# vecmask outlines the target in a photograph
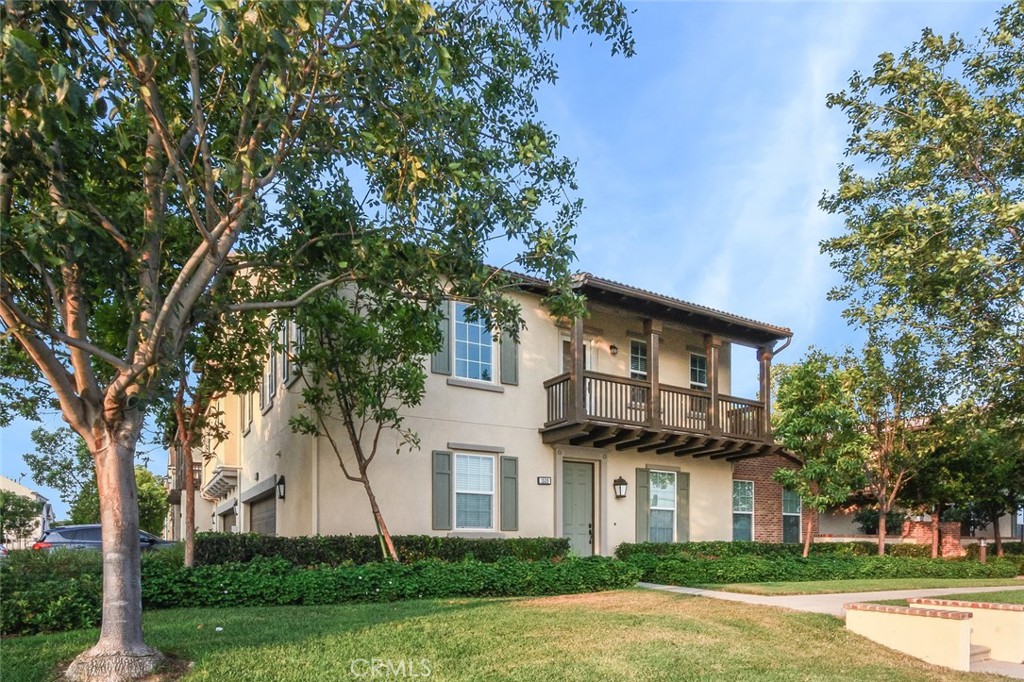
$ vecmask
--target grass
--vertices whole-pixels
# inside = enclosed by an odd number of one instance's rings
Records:
[[[697,586],[707,589],[758,595],[798,595],[892,590],[958,587],[1024,586],[1024,581],[1016,579],[955,579],[922,578],[918,579],[877,579],[787,582],[745,583]]]
[[[968,593],[944,595],[935,598],[942,599],[995,603],[1012,604],[1024,604],[1024,590],[1011,590],[1005,591],[974,593]],[[873,603],[893,605],[906,606],[908,603],[904,600],[884,600]]]
[[[148,643],[196,663],[184,681],[325,681],[410,677],[430,667],[430,680],[448,681],[621,680],[700,680],[739,682],[777,682],[798,680],[979,682],[1001,678],[952,672],[909,658],[846,632],[838,618],[643,590],[532,599],[500,600],[441,600],[346,606],[168,610],[147,613],[144,623]],[[6,639],[0,642],[4,682],[51,681],[56,666],[90,645],[97,638],[95,629],[61,634]],[[367,658],[406,662],[406,675],[366,675]]]

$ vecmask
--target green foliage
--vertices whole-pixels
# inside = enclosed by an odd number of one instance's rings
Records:
[[[678,585],[693,585],[761,582],[783,582],[889,578],[1010,578],[1018,575],[1019,563],[1008,559],[994,559],[984,564],[968,559],[936,559],[901,556],[853,556],[838,554],[816,554],[806,558],[798,556],[743,554],[713,558],[702,558],[684,555],[657,556],[643,553],[634,553],[626,561],[643,571],[642,580],[651,582]]]
[[[167,493],[162,480],[145,467],[135,466],[136,485],[138,492],[139,520],[140,529],[159,536],[162,532],[169,508]],[[70,509],[70,521],[74,524],[94,524],[100,522],[99,498],[94,476],[79,492],[76,498],[72,501]]]
[[[860,507],[853,515],[853,520],[857,523],[860,530],[864,533],[870,535],[877,534],[879,527],[879,514],[878,510],[872,507]],[[906,517],[904,513],[894,511],[888,513],[886,517],[886,534],[899,534]]]
[[[69,428],[63,427],[51,430],[41,426],[35,428],[31,433],[31,438],[35,446],[35,452],[23,454],[23,458],[29,470],[31,479],[38,484],[57,490],[62,501],[70,505],[88,483],[95,478],[92,457],[84,441]]]
[[[712,559],[741,557],[784,558],[801,556],[800,546],[790,543],[736,542],[724,541],[706,541],[682,543],[622,543],[615,549],[615,557],[624,560],[630,560],[639,555],[660,558],[666,557],[698,559]],[[835,543],[831,542],[816,543],[810,547],[810,556],[838,556],[842,557],[869,556],[875,553],[876,543],[869,541]],[[911,544],[895,544],[888,547],[892,556],[929,557],[931,548],[927,545]]]
[[[1024,186],[1020,181],[1020,160],[1024,154],[1021,74],[1024,67],[1024,5],[1017,0],[1001,9],[993,26],[972,42],[955,35],[942,37],[925,28],[920,39],[900,54],[883,53],[870,72],[853,74],[845,91],[829,96],[828,105],[844,111],[851,128],[845,155],[853,161],[840,167],[838,190],[822,198],[822,208],[845,217],[846,233],[821,244],[847,282],[830,295],[847,302],[846,317],[860,326],[874,321],[914,330],[940,357],[955,392],[1010,416],[1024,411],[1024,249],[1021,226]]]
[[[316,605],[447,597],[530,596],[598,591],[630,587],[638,580],[639,570],[627,563],[603,557],[527,560],[505,556],[490,564],[470,559],[452,563],[433,559],[404,564],[378,563],[332,567],[324,565],[299,568],[283,558],[257,557],[247,562],[237,562],[188,568],[183,566],[181,550],[169,550],[144,554],[142,565],[143,604],[148,608],[255,606],[295,604]],[[16,552],[0,569],[3,591],[0,609],[4,635],[91,627],[100,623],[101,561],[99,553],[65,551],[52,553]]]
[[[38,529],[38,521],[43,504],[32,498],[20,495],[7,490],[0,490],[0,538],[11,538],[20,539],[28,537]]]
[[[381,557],[379,542],[376,536],[326,536],[280,537],[255,534],[219,533],[201,533],[196,536],[195,560],[196,566],[249,561],[259,557],[283,559],[296,566],[362,564],[379,561]],[[507,558],[531,561],[558,560],[569,554],[569,544],[566,538],[537,538],[477,539],[418,535],[393,537],[399,556],[407,563],[425,560],[456,562],[470,559],[486,563],[491,563]]]
[[[849,379],[839,359],[813,349],[799,364],[777,366],[775,379],[776,394],[773,412],[773,434],[778,441],[800,457],[803,466],[793,469],[779,469],[773,477],[786,488],[799,494],[804,505],[821,513],[843,502],[864,483],[863,463],[868,445],[854,402]]]

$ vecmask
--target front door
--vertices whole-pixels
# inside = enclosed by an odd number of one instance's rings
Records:
[[[562,492],[563,510],[563,536],[570,540],[570,549],[578,556],[584,557],[592,555],[594,550],[594,504],[593,487],[594,465],[590,463],[564,461],[563,466],[563,488]]]

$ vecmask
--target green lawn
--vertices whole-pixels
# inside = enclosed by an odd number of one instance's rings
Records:
[[[152,611],[145,616],[146,637],[151,644],[196,663],[184,680],[214,682],[403,679],[393,674],[367,675],[366,660],[405,661],[407,680],[412,670],[428,680],[579,680],[706,680],[764,682],[798,680],[978,682],[1002,678],[953,673],[896,653],[846,632],[837,618],[642,590],[626,590],[606,593],[519,600],[444,600],[365,605]],[[4,682],[50,680],[54,665],[88,646],[97,635],[93,630],[53,635],[6,639],[0,642]]]
[[[1013,604],[1024,604],[1024,590],[1008,590],[1010,591],[975,593],[968,593],[945,595],[935,598],[942,599],[982,602]],[[907,605],[906,600],[885,600],[876,602],[879,603],[893,605]]]
[[[921,579],[880,579],[786,582],[745,583],[716,585],[700,585],[701,588],[731,592],[761,595],[784,595],[817,594],[873,591],[954,587],[1024,586],[1024,580],[1012,579],[953,579],[923,578]]]

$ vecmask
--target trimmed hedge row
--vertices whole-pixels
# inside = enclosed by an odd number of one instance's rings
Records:
[[[642,581],[685,586],[691,585],[763,582],[797,582],[801,581],[900,578],[1012,578],[1018,574],[1018,562],[1008,559],[993,559],[984,564],[968,559],[930,559],[889,556],[815,556],[806,558],[798,557],[735,556],[712,559],[681,556],[661,557],[648,554],[632,554],[627,561],[641,571]]]
[[[143,576],[143,604],[152,608],[175,607],[247,606],[296,604],[313,605],[452,597],[491,597],[530,596],[587,592],[630,587],[639,579],[640,570],[627,563],[603,557],[530,562],[506,557],[490,564],[477,561],[449,562],[427,560],[411,564],[381,563],[342,567],[316,567],[298,569],[282,559],[258,558],[247,564],[233,563],[187,569],[182,567],[171,570],[149,566]]]
[[[710,559],[751,556],[764,557],[801,557],[803,545],[788,543],[706,541],[704,542],[672,543],[622,543],[615,550],[615,557],[625,560],[637,554],[664,557],[678,557]],[[812,543],[809,556],[877,556],[877,543],[873,541],[857,541],[833,543]],[[886,552],[888,556],[930,558],[931,545],[902,543],[887,545]]]
[[[180,549],[145,554],[142,564],[143,607],[147,608],[253,606],[294,604],[311,605],[424,598],[530,596],[598,591],[633,586],[639,578],[640,570],[628,563],[604,557],[574,558],[533,562],[504,557],[491,564],[478,561],[447,562],[430,560],[407,564],[383,563],[336,567],[322,566],[300,568],[283,559],[258,557],[247,563],[236,562],[185,569]],[[99,552],[58,552],[51,554],[15,551],[0,568],[0,632],[6,635],[68,630],[98,625],[102,591],[102,564]]]
[[[1015,539],[1008,541],[1004,539],[1002,544],[1004,556],[1009,557],[1024,557],[1024,542]],[[966,546],[967,556],[973,559],[977,559],[979,554],[979,545],[975,543]],[[988,557],[992,557],[996,556],[996,546],[994,540],[988,540],[987,553]]]
[[[282,537],[266,536],[253,533],[199,533],[195,541],[195,565],[200,566],[236,562],[246,562],[258,557],[280,557],[295,566],[365,564],[382,561],[382,554],[377,536],[322,536]],[[392,537],[402,563],[411,563],[431,559],[450,562],[456,562],[471,559],[485,563],[492,563],[504,558],[538,561],[566,557],[570,551],[568,538],[504,538],[484,539],[412,535]]]

